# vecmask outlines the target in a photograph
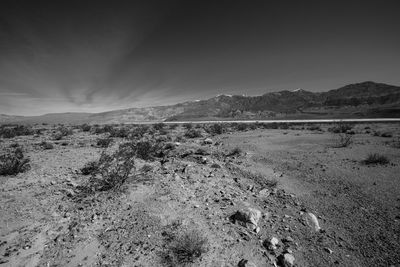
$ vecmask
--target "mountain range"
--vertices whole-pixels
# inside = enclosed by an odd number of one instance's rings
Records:
[[[132,108],[99,113],[56,113],[37,116],[24,116],[0,115],[0,123],[45,123],[54,124],[59,123],[68,124],[89,123],[93,124],[171,121],[227,120],[298,119],[331,119],[354,118],[400,118],[400,87],[386,84],[368,81],[348,85],[340,88],[324,92],[312,92],[301,89],[290,91],[286,90],[277,92],[271,92],[258,96],[230,95],[221,95],[205,100],[192,101],[166,106],[160,106],[140,108]]]

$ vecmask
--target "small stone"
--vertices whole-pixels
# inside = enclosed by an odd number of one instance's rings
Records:
[[[272,238],[268,240],[268,239],[264,241],[263,245],[269,250],[276,250],[278,245],[279,245],[279,239],[275,237],[272,237]]]
[[[326,247],[323,249],[330,254],[334,253],[333,252],[332,250]]]
[[[205,138],[207,139],[204,139],[203,143],[206,144],[212,144],[213,142],[214,141],[210,138]]]
[[[278,258],[278,265],[284,267],[290,267],[294,266],[294,263],[295,259],[293,255],[288,253],[284,253],[286,254],[281,254]]]
[[[253,208],[248,207],[248,208],[243,209],[239,210],[234,214],[230,216],[231,221],[236,222],[238,222],[244,226],[248,226],[248,223],[252,225],[254,227],[251,227],[253,230],[256,229],[258,222],[261,217],[261,211],[258,210]]]
[[[319,223],[317,218],[313,213],[309,212],[306,215],[306,221],[309,226],[316,232],[319,232],[321,229],[319,225]]]
[[[283,239],[282,238],[282,242],[287,243],[295,242],[294,241],[294,239],[292,237],[288,236],[286,237]]]
[[[258,196],[262,198],[265,198],[269,196],[271,192],[270,191],[269,189],[261,189],[263,190],[259,191]]]
[[[241,259],[238,264],[238,267],[257,267],[254,263],[250,261],[245,259]]]

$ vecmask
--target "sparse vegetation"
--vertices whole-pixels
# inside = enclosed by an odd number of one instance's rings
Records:
[[[224,125],[220,123],[214,123],[216,124],[212,124],[208,129],[208,132],[213,135],[217,135],[222,134],[224,133],[225,129]]]
[[[335,126],[328,129],[328,131],[335,133],[346,133],[352,129],[354,127],[350,124],[345,122],[338,122]]]
[[[237,129],[239,131],[246,131],[248,127],[249,126],[245,123],[238,123],[237,126],[236,130]]]
[[[32,135],[36,132],[30,127],[23,125],[10,126],[4,125],[0,127],[0,137],[7,138],[12,138],[17,136]]]
[[[43,141],[38,145],[41,147],[46,150],[49,150],[54,148],[54,145],[51,143],[44,141]]]
[[[347,133],[338,133],[334,134],[334,147],[339,148],[348,147],[353,141],[353,135],[349,133],[345,132]]]
[[[202,134],[200,130],[191,128],[192,129],[187,130],[185,133],[185,137],[190,138],[197,138],[202,137]]]
[[[199,231],[194,230],[188,231],[176,237],[171,243],[169,250],[169,255],[168,253],[170,264],[174,266],[183,266],[194,262],[198,258],[202,255],[207,252],[207,247],[208,241]]]
[[[15,175],[19,173],[24,172],[30,169],[30,165],[29,164],[30,160],[24,157],[21,146],[16,148],[1,155],[0,156],[0,175]]]
[[[228,156],[237,156],[241,154],[242,153],[242,149],[238,147],[236,147],[232,149],[227,155]]]
[[[105,148],[109,147],[109,146],[111,143],[112,142],[112,138],[101,138],[97,140],[96,145],[100,147]]]
[[[89,175],[94,174],[98,171],[99,167],[99,165],[98,161],[93,161],[86,163],[80,170],[83,175]]]
[[[81,126],[80,124],[80,128],[83,132],[87,132],[91,131],[91,127],[92,128],[90,125],[86,124],[82,124]]]
[[[385,156],[377,153],[372,153],[371,155],[370,153],[364,161],[363,159],[363,163],[366,165],[377,164],[384,165],[389,163],[389,159]]]
[[[185,123],[182,125],[185,129],[189,130],[193,128],[193,125],[190,123]]]
[[[121,187],[132,174],[133,171],[135,170],[134,153],[130,146],[120,146],[118,150],[112,154],[107,154],[104,152],[102,153],[98,162],[96,163],[89,163],[83,171],[86,173],[90,173],[91,177],[89,182],[84,188],[83,192],[93,192],[100,191],[117,190],[121,188]]]

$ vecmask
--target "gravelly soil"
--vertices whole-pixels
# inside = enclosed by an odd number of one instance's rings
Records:
[[[137,170],[146,163],[154,168],[150,172],[133,175],[120,191],[103,192],[80,198],[77,189],[89,179],[78,171],[87,162],[98,159],[103,149],[95,146],[98,135],[78,131],[62,140],[53,149],[45,150],[36,145],[43,140],[50,140],[48,135],[18,137],[4,140],[0,145],[6,147],[16,142],[24,146],[24,150],[31,160],[31,169],[16,176],[0,177],[0,266],[175,266],[169,259],[171,243],[175,236],[196,229],[207,238],[207,251],[189,265],[196,266],[237,266],[243,258],[259,266],[276,266],[278,257],[289,251],[295,258],[295,266],[400,266],[400,243],[399,238],[400,184],[399,178],[400,150],[391,145],[392,138],[384,138],[365,133],[365,125],[356,125],[353,143],[347,148],[332,148],[332,134],[325,131],[260,129],[212,136],[212,144],[203,144],[204,137],[184,140],[174,149],[167,162],[136,160]],[[263,215],[258,224],[258,233],[229,219],[236,211],[247,207],[258,209]],[[383,166],[365,166],[361,162],[369,152],[378,152],[390,158],[390,164]],[[315,232],[306,219],[307,212],[312,212],[318,219],[323,231]],[[391,131],[396,138],[400,128],[398,124],[383,125],[369,125],[376,130]],[[277,248],[272,250],[262,244],[275,236],[279,241]],[[240,155],[226,156],[233,147],[241,147]],[[106,150],[115,150],[124,139],[115,137],[113,146]],[[170,133],[173,139],[183,130],[178,128]],[[195,154],[202,147],[203,156]]]

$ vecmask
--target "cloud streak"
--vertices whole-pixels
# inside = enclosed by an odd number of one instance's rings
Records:
[[[346,1],[346,9],[342,9],[345,2],[338,1],[327,3],[312,1],[305,3],[232,0],[208,1],[37,1],[5,2],[0,11],[0,113],[27,114],[72,111],[95,112],[121,108],[169,104],[176,102],[210,97],[220,93],[261,94],[271,90],[289,89],[301,87],[310,90],[328,90],[350,82],[372,80],[400,84],[400,79],[395,70],[400,69],[400,36],[400,20],[395,11],[396,1]]]

